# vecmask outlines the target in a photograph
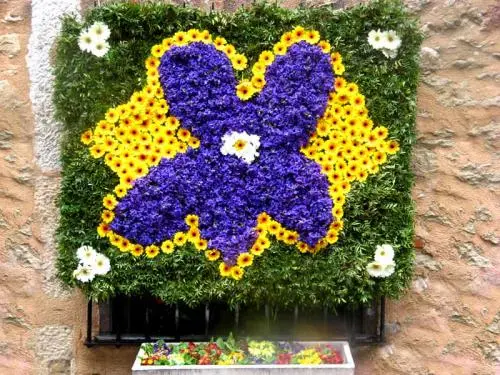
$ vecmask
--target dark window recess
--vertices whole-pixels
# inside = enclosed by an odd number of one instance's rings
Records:
[[[226,336],[231,332],[236,336],[270,340],[298,340],[302,341],[323,340],[348,340],[352,345],[361,344],[378,343],[384,341],[385,298],[375,300],[371,305],[360,307],[340,306],[336,310],[324,308],[309,309],[301,307],[286,309],[277,309],[269,305],[255,306],[240,306],[232,309],[222,303],[212,303],[195,307],[180,305],[170,305],[152,297],[128,297],[120,296],[96,305],[88,302],[87,319],[87,336],[85,344],[89,346],[110,344],[115,345],[134,344],[161,339],[169,342],[190,341],[206,341],[213,337]]]

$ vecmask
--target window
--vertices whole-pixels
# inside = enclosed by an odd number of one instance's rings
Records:
[[[354,344],[374,343],[384,341],[384,332],[385,299],[375,300],[370,306],[355,308],[341,305],[336,311],[325,308],[308,309],[300,307],[286,309],[276,309],[268,305],[256,306],[241,306],[232,309],[224,303],[212,303],[191,308],[180,304],[170,305],[152,297],[132,297],[120,296],[96,305],[89,301],[87,315],[87,333],[86,346],[111,344],[122,345],[162,339],[169,342],[188,341],[206,341],[215,336],[226,336],[231,332],[238,336],[277,340],[294,340],[298,341],[319,340],[347,340]]]

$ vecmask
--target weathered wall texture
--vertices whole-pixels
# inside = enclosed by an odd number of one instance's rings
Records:
[[[500,4],[495,0],[405,0],[411,10],[420,16],[423,29],[427,37],[422,48],[422,82],[420,86],[417,123],[419,139],[414,156],[414,167],[417,177],[414,193],[417,209],[417,243],[416,272],[412,288],[402,300],[389,304],[386,345],[356,350],[357,374],[472,374],[483,375],[500,373],[500,274],[499,270],[500,214],[499,186],[500,182]],[[52,121],[46,99],[50,92],[50,78],[47,74],[48,38],[45,34],[30,40],[31,101],[29,76],[26,60],[33,10],[33,31],[39,31],[60,11],[80,8],[75,0],[0,0],[0,374],[128,374],[136,348],[87,348],[82,345],[85,333],[85,301],[79,293],[62,289],[54,275],[55,250],[53,232],[57,217],[54,201],[58,191],[59,169],[53,158],[57,125]],[[216,0],[216,9],[233,10],[247,0]],[[347,6],[358,1],[333,1],[332,6]],[[207,9],[212,2],[198,0],[192,4]],[[285,5],[296,6],[298,0],[290,0]],[[95,2],[83,0],[83,8]]]

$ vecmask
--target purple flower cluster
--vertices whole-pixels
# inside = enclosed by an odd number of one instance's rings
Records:
[[[301,240],[312,246],[325,235],[333,219],[331,211],[333,205],[328,193],[329,184],[318,165],[298,152],[314,131],[318,119],[324,112],[334,79],[328,55],[322,52],[319,47],[301,42],[290,47],[286,55],[278,56],[265,73],[266,85],[256,98],[243,102],[237,97],[235,87],[237,83],[229,58],[212,45],[195,43],[182,47],[173,47],[162,57],[159,69],[161,82],[172,114],[181,120],[181,126],[191,131],[201,142],[201,146],[171,160],[165,159],[146,176],[137,180],[132,188],[115,209],[115,218],[111,226],[114,231],[137,243],[144,245],[157,244],[188,228],[184,221],[185,215],[194,214],[199,216],[201,236],[209,240],[209,247],[220,250],[226,263],[232,264],[240,253],[248,251],[256,237],[254,230],[257,216],[262,212],[266,212],[288,229],[298,231]],[[259,156],[251,165],[232,155],[221,155],[221,137],[231,131],[245,132],[260,136]]]

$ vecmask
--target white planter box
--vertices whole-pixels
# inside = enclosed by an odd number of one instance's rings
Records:
[[[340,352],[345,363],[341,364],[321,365],[233,365],[227,366],[205,365],[165,366],[146,365],[142,366],[140,358],[143,354],[142,350],[139,351],[132,368],[132,375],[236,375],[319,375],[354,375],[354,370],[355,366],[353,360],[348,342],[341,341],[335,342],[304,342],[304,344],[312,345],[317,344],[331,344]]]

